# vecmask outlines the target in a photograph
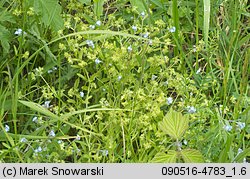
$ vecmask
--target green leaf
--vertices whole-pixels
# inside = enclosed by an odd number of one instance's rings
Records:
[[[100,17],[103,13],[103,7],[105,0],[94,0],[94,12],[97,17],[100,18]]]
[[[87,5],[91,5],[91,0],[79,0],[80,2]]]
[[[12,148],[10,147],[12,146],[7,145],[9,144],[3,143],[1,144],[8,149]]]
[[[161,152],[157,153],[153,159],[152,158],[151,163],[176,163],[178,153],[177,152],[173,150],[169,150],[167,153]]]
[[[203,163],[204,161],[202,154],[197,150],[193,149],[182,149],[184,150],[180,151],[180,153],[185,163]]]
[[[25,101],[19,100],[19,102],[28,107],[47,116],[50,117],[55,120],[60,120],[60,118],[56,115],[51,112],[47,109],[39,104],[32,102]]]
[[[5,22],[5,21],[13,23],[15,23],[15,21],[12,14],[9,12],[5,10],[7,9],[1,10],[0,8],[0,22]]]
[[[62,18],[60,12],[61,14],[62,7],[59,5],[57,0],[33,0],[33,3],[35,11],[39,13],[41,16],[41,20],[47,27],[51,27],[53,31],[57,32],[57,31],[62,29],[64,25],[64,22]]]
[[[221,148],[222,148],[219,158],[218,162],[223,163],[225,163],[230,162],[229,157],[230,150],[232,150],[232,147],[231,146],[234,140],[234,136],[233,135],[229,135],[228,134],[227,139],[225,144],[220,144]]]
[[[250,156],[250,148],[246,148],[248,149],[242,150],[244,151],[237,155],[237,157],[235,159],[236,162],[242,163],[244,158],[247,158],[245,157]]]
[[[9,31],[4,26],[0,25],[0,39],[1,45],[3,49],[3,53],[5,54],[9,52],[10,46],[9,42],[10,40],[11,35]]]
[[[151,0],[151,2],[159,7],[159,8],[164,9],[164,5],[163,0]]]
[[[177,112],[172,109],[170,109],[170,110],[164,118],[163,121],[159,122],[159,128],[165,133],[169,135],[174,139],[181,139],[181,138],[186,130],[188,129],[188,125],[189,119],[188,121],[188,116],[186,115],[183,116],[180,112]]]
[[[136,7],[139,13],[144,12],[146,12],[146,9],[144,5],[143,0],[130,0],[130,4],[131,3],[133,7]]]

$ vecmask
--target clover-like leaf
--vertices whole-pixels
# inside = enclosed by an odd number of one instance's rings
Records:
[[[165,133],[169,135],[174,139],[176,139],[176,140],[181,138],[186,130],[188,129],[188,125],[189,119],[188,121],[188,116],[186,115],[183,116],[180,112],[177,112],[172,109],[170,109],[170,110],[164,118],[163,121],[159,122],[159,128]]]

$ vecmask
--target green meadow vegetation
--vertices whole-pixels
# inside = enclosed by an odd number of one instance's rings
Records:
[[[108,162],[129,162],[201,163],[245,163],[250,161],[250,67],[249,28],[250,21],[249,4],[247,0],[0,0],[0,162],[52,162],[56,163],[73,162]]]

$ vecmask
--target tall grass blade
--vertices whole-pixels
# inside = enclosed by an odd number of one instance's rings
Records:
[[[51,112],[47,109],[39,104],[32,102],[25,101],[19,100],[19,102],[28,107],[47,116],[53,118],[51,119],[59,120],[59,117]]]
[[[174,33],[175,40],[176,39],[178,39],[179,27],[179,17],[178,8],[178,4],[177,0],[173,0],[172,3],[172,16],[174,24],[174,25],[176,29]],[[176,57],[178,54],[178,45],[174,48],[174,53]]]
[[[204,22],[203,29],[204,27],[203,32],[204,41],[205,43],[207,48],[208,42],[208,35],[209,31],[210,15],[210,0],[205,0],[203,1],[204,3]]]

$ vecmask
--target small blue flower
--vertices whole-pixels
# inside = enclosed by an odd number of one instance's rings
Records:
[[[80,97],[84,98],[82,97],[84,97],[84,92],[82,90],[80,93]]]
[[[238,150],[237,156],[238,155],[244,151],[240,148]]]
[[[197,51],[196,45],[193,45],[193,47],[192,51],[195,52]]]
[[[32,118],[32,121],[37,123],[38,121],[38,117],[36,116]]]
[[[14,34],[19,36],[19,35],[23,34],[21,33],[28,34],[25,32],[23,32],[23,30],[19,28],[19,29],[16,30]]]
[[[147,31],[146,33],[142,35],[144,38],[148,38],[149,34]]]
[[[169,28],[169,32],[174,33],[176,31],[176,27],[172,26],[174,27]]]
[[[101,26],[101,21],[99,19],[96,23],[97,26]]]
[[[196,108],[193,106],[189,106],[187,107],[188,113],[192,114],[196,112]]]
[[[43,149],[39,146],[38,148],[33,151],[36,153],[43,151],[41,150]]]
[[[46,108],[49,108],[50,106],[50,102],[52,101],[45,101],[43,105],[42,106]]]
[[[133,50],[131,45],[127,48],[128,52],[132,52],[132,50]]]
[[[144,11],[139,14],[143,17],[145,17],[145,15],[146,15]]]
[[[55,133],[52,129],[49,134],[50,137],[55,137]]]
[[[95,61],[96,64],[100,64],[102,61],[97,58]]]
[[[21,138],[20,141],[21,143],[25,143],[29,141],[25,138]]]
[[[199,68],[196,72],[196,74],[199,74],[201,72],[201,68]]]
[[[187,145],[188,141],[187,143],[187,140],[184,139],[183,142],[184,145]]]
[[[5,125],[5,131],[8,132],[9,132],[10,128],[8,125]]]
[[[62,140],[58,140],[57,143],[60,144],[64,142]]]
[[[107,150],[100,150],[100,152],[101,152],[103,156],[107,156],[109,153],[109,151]]]
[[[76,140],[78,140],[78,142],[81,138],[77,133]]]
[[[154,75],[152,75],[151,80],[153,81],[159,76]]]
[[[95,46],[92,40],[86,40],[86,44],[90,47],[95,48]]]
[[[131,28],[135,31],[137,31],[137,26],[133,25]]]
[[[172,104],[173,102],[173,98],[172,97],[168,97],[166,100],[168,105]]]
[[[48,72],[49,74],[53,72],[54,71],[50,69],[49,71],[48,69]]]
[[[241,122],[235,122],[237,123],[237,127],[241,130],[245,128],[245,123]]]
[[[16,30],[14,34],[17,35],[21,35],[22,33],[22,28],[21,30],[20,28]]]
[[[93,30],[95,29],[95,25],[90,25],[89,28]]]
[[[119,81],[123,78],[122,77],[120,74],[118,77],[118,81]]]
[[[232,126],[230,125],[226,125],[223,127],[227,132],[228,130],[228,132],[232,130]]]

